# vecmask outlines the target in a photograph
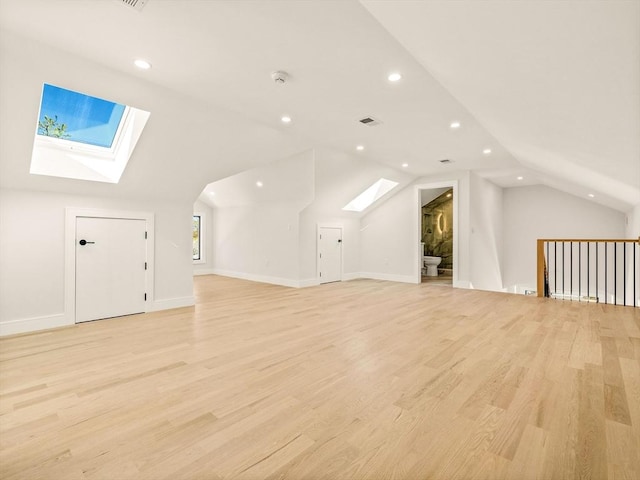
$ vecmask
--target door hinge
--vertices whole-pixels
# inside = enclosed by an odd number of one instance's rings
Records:
[[[147,270],[147,262],[145,262],[144,267],[145,270]]]
[[[147,299],[147,295],[145,292],[144,297],[145,302]]]
[[[320,253],[319,256],[319,258],[322,258],[322,253]]]
[[[147,239],[147,231],[145,231],[145,237],[143,238]]]
[[[320,237],[319,235],[320,241],[322,239],[322,235],[320,233]]]
[[[319,276],[322,277],[322,273],[321,271]]]

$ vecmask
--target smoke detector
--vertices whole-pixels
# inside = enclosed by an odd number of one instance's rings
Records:
[[[276,71],[271,74],[271,78],[273,79],[276,84],[284,84],[287,80],[289,76],[287,72],[281,71]]]

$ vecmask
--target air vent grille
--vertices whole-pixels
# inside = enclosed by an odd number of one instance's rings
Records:
[[[375,126],[380,124],[382,122],[370,116],[366,117],[359,120],[360,123],[367,126]]]
[[[142,11],[143,8],[149,0],[117,0],[121,3],[138,11]]]

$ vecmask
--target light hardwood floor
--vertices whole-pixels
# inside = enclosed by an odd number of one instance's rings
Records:
[[[260,479],[264,478],[317,479],[639,479],[640,471],[640,309],[570,302],[434,286],[359,280],[304,289],[293,289],[213,276],[195,278],[196,307],[101,321],[69,328],[0,340],[0,479],[26,479]]]

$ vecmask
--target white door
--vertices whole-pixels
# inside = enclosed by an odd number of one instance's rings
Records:
[[[318,247],[319,277],[320,283],[325,283],[338,281],[342,281],[342,229],[338,227],[319,227]]]
[[[146,220],[108,218],[78,217],[76,221],[76,323],[143,312],[145,311],[146,227]]]

